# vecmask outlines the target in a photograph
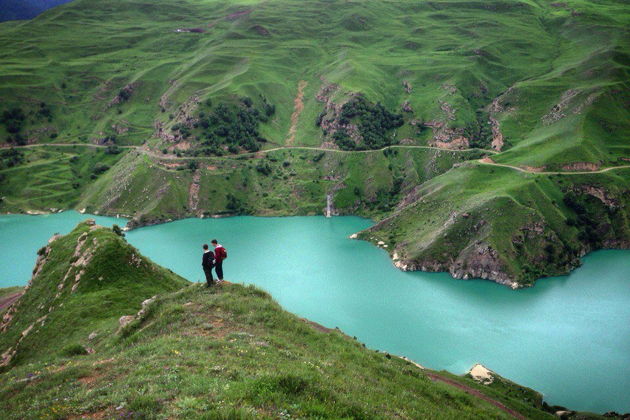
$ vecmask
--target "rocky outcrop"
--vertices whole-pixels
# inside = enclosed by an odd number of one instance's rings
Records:
[[[392,259],[395,266],[403,271],[447,272],[454,278],[466,280],[477,278],[491,280],[497,283],[505,285],[515,289],[524,287],[517,282],[506,272],[505,268],[498,258],[498,252],[487,245],[480,244],[474,246],[473,251],[460,254],[455,260],[447,263],[431,259],[409,259],[401,257],[403,251],[399,249],[392,254]]]
[[[468,373],[474,380],[483,384],[488,385],[494,382],[495,376],[493,372],[487,368],[480,364],[475,364],[469,371]]]
[[[612,209],[616,208],[620,206],[619,200],[609,194],[604,188],[592,185],[578,185],[580,186],[575,186],[571,189],[577,193],[581,193],[590,195],[600,200],[603,204]]]
[[[576,162],[562,165],[562,169],[566,171],[595,171],[599,170],[601,165],[599,163],[585,162]]]

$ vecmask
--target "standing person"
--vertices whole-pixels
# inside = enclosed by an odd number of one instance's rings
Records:
[[[223,260],[227,259],[227,251],[222,245],[221,246],[215,238],[211,242],[215,248],[215,271],[219,281],[223,281],[223,271],[222,266]]]
[[[210,287],[214,282],[212,274],[212,269],[214,265],[214,256],[213,252],[209,250],[209,246],[205,243],[202,248],[204,250],[202,258],[202,266],[206,279],[207,283],[207,287]]]

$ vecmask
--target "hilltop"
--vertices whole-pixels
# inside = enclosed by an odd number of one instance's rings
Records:
[[[401,358],[365,348],[361,343],[341,333],[299,318],[282,310],[266,293],[251,286],[228,284],[209,289],[190,283],[149,261],[112,231],[87,222],[64,237],[55,237],[40,251],[32,279],[22,296],[5,312],[0,333],[0,349],[3,353],[0,393],[1,409],[6,418],[40,417],[53,418],[101,418],[120,417],[147,418],[285,418],[289,417],[338,418],[416,418],[425,417],[456,418],[551,418],[540,395],[491,373],[492,381],[485,385],[472,379],[429,370]],[[482,370],[483,381],[488,382],[488,373]]]
[[[373,218],[378,225],[357,236],[385,246],[399,268],[447,271],[459,278],[483,277],[517,288],[530,285],[539,277],[566,273],[578,265],[580,257],[594,248],[630,248],[630,112],[628,108],[630,56],[630,13],[622,0],[553,2],[540,0],[354,2],[285,0],[229,2],[190,0],[168,0],[152,5],[133,0],[105,3],[94,0],[74,0],[26,22],[0,23],[1,61],[0,82],[0,142],[15,149],[3,149],[0,164],[0,210],[7,212],[69,208],[133,218],[132,227],[184,217],[243,214],[268,215],[322,214],[330,201],[332,214],[356,214]]]

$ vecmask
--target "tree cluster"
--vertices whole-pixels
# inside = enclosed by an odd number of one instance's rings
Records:
[[[266,99],[262,97],[262,111],[256,108],[252,99],[248,97],[243,97],[236,104],[222,103],[213,108],[209,100],[205,105],[212,108],[207,112],[200,111],[198,121],[194,124],[193,129],[200,129],[201,133],[197,138],[200,142],[202,147],[199,152],[206,155],[222,155],[226,146],[229,153],[237,153],[241,150],[252,152],[260,150],[260,143],[267,141],[259,134],[259,124],[266,121],[275,114],[275,106],[268,103]],[[192,129],[184,124],[176,124],[172,130],[179,131],[183,138],[191,135]]]
[[[578,239],[583,242],[596,246],[601,245],[602,240],[609,234],[612,228],[611,222],[618,214],[617,208],[605,208],[598,200],[588,196],[579,195],[571,191],[566,193],[563,198],[563,203],[577,215],[576,219],[567,219],[567,225],[579,227],[580,231],[578,235]]]
[[[10,168],[16,166],[20,164],[24,161],[24,153],[20,150],[13,148],[8,149],[4,149],[0,151],[0,169]]]
[[[468,123],[464,129],[464,134],[470,141],[470,147],[484,149],[490,147],[492,140],[492,130],[491,126],[488,122],[488,118],[487,114],[477,110],[476,115],[476,119],[472,122]]]
[[[10,135],[8,142],[17,144],[18,145],[22,145],[26,143],[26,139],[22,136],[21,132],[25,122],[26,116],[22,109],[18,107],[16,107],[9,110],[5,110],[1,115],[0,122],[4,124],[7,131]]]
[[[390,130],[400,127],[405,123],[401,114],[390,113],[380,102],[375,104],[369,101],[364,96],[359,95],[354,97],[342,106],[341,112],[339,118],[340,125],[344,127],[351,123],[356,124],[362,139],[362,144],[357,144],[350,138],[349,134],[345,128],[338,129],[333,136],[333,138],[339,147],[344,150],[365,149],[379,149],[393,144],[394,140],[389,134]]]

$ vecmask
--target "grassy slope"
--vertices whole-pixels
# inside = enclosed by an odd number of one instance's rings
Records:
[[[25,209],[40,210],[48,210],[52,208],[72,208],[77,206],[82,192],[85,188],[89,186],[101,175],[94,172],[95,166],[99,165],[114,166],[124,154],[108,155],[101,149],[93,149],[81,147],[72,148],[60,147],[61,148],[31,149],[24,149],[24,162],[20,165],[0,170],[0,193],[3,198],[1,205],[5,211],[18,212]]]
[[[88,0],[77,0],[24,23],[0,24],[0,42],[7,46],[0,53],[0,95],[7,99],[1,106],[21,105],[28,113],[25,132],[32,141],[49,142],[49,133],[58,132],[57,142],[90,142],[114,134],[123,145],[145,143],[161,151],[166,141],[154,137],[156,125],[168,131],[171,125],[195,114],[196,102],[211,98],[214,104],[240,96],[265,97],[278,108],[272,120],[260,128],[270,147],[286,144],[298,83],[305,80],[303,110],[297,121],[294,145],[319,146],[323,139],[314,121],[325,106],[314,97],[325,84],[339,84],[331,99],[341,103],[353,92],[360,92],[396,111],[407,100],[414,110],[396,136],[420,145],[432,143],[433,129],[412,129],[411,120],[444,123],[450,130],[488,124],[491,116],[497,120],[505,141],[502,152],[492,157],[497,163],[560,170],[566,165],[586,162],[604,167],[627,164],[630,157],[628,86],[630,14],[621,0],[551,2],[539,0],[443,1],[432,2],[248,1],[223,3],[218,1],[174,0],[151,5],[132,0],[112,4]],[[409,151],[403,157],[339,156],[331,153],[314,166],[311,153],[277,158],[273,176],[263,177],[255,169],[258,163],[227,158],[200,160],[199,200],[190,201],[191,172],[168,170],[154,158],[128,155],[95,182],[82,182],[75,191],[28,194],[20,188],[26,179],[14,169],[0,185],[4,211],[74,206],[112,214],[122,213],[153,221],[199,214],[246,212],[258,214],[318,214],[324,209],[325,195],[335,189],[335,206],[344,212],[383,217],[394,202],[413,203],[421,191],[434,190],[436,182],[421,184],[463,158],[478,158],[473,154],[435,159],[438,170],[431,169],[433,152]],[[526,283],[536,276],[564,272],[575,265],[575,255],[602,244],[576,240],[577,231],[564,225],[576,215],[557,205],[573,183],[608,186],[610,195],[624,196],[624,170],[602,175],[564,177],[564,182],[531,184],[531,177],[476,165],[453,169],[451,175],[438,177],[442,190],[435,198],[444,202],[431,210],[416,204],[393,216],[396,222],[383,224],[378,238],[397,246],[410,265]],[[449,227],[450,208],[494,210],[467,220],[483,218],[488,224],[481,234],[461,224]],[[543,224],[544,235],[526,243],[524,252],[514,248],[513,239],[527,223]],[[479,241],[500,254],[487,263],[476,262],[469,245]],[[53,110],[52,122],[44,121],[34,113],[42,100]],[[129,84],[134,87],[128,102],[111,103],[121,89]],[[620,246],[628,239],[627,228],[619,227],[609,245]],[[41,179],[62,170],[42,165],[21,174],[41,173]],[[568,257],[550,259],[539,251],[548,244]],[[402,191],[387,199],[396,177],[404,179]],[[204,33],[175,33],[176,28],[203,28]],[[444,231],[463,236],[447,240],[441,237]],[[403,81],[412,84],[411,94],[403,90]],[[322,180],[330,174],[342,176],[340,180]],[[178,147],[196,146],[194,138]],[[620,212],[628,214],[626,198]],[[228,193],[237,199],[228,206]]]
[[[152,263],[106,228],[93,229],[83,222],[71,234],[58,238],[41,250],[40,260],[34,271],[39,270],[31,282],[25,294],[14,308],[15,314],[10,310],[6,313],[12,318],[5,331],[0,334],[0,347],[4,353],[10,347],[18,352],[12,357],[11,364],[20,363],[31,358],[49,359],[59,355],[64,349],[97,328],[111,328],[116,325],[118,316],[138,309],[141,301],[155,294],[179,288],[187,282],[171,272]],[[60,334],[62,326],[68,327]]]
[[[271,152],[263,157],[252,156],[240,159],[220,158],[198,160],[199,187],[197,210],[191,208],[189,189],[194,173],[188,169],[187,161],[178,162],[153,160],[144,155],[132,152],[93,185],[78,205],[97,212],[147,215],[145,219],[163,220],[188,215],[251,213],[262,215],[322,214],[328,192],[335,192],[335,208],[343,213],[373,214],[380,211],[376,206],[378,192],[389,194],[392,190],[394,179],[401,178],[403,191],[446,171],[454,164],[462,162],[477,153],[414,149],[397,151],[387,155],[380,151],[356,154],[299,150]],[[234,195],[240,204],[239,208],[227,208],[227,194]],[[266,175],[256,169],[262,165],[268,165],[272,172]]]
[[[579,256],[593,248],[608,247],[628,247],[630,232],[630,196],[629,169],[594,175],[556,175],[524,174],[510,169],[485,166],[468,165],[430,180],[415,191],[412,198],[413,204],[402,209],[361,234],[363,238],[376,242],[383,240],[403,264],[415,269],[422,268],[432,271],[449,271],[458,277],[469,275],[497,280],[510,284],[513,280],[524,286],[545,275],[562,274],[579,264]],[[577,190],[582,203],[597,224],[592,226],[596,239],[589,243],[580,234],[584,232],[584,226],[570,226],[566,223],[580,218],[574,209],[568,207],[563,200],[567,191]],[[608,203],[583,189],[589,187],[606,192],[605,200],[610,199]]]
[[[4,105],[36,106],[41,100],[53,106],[53,123],[34,123],[32,129],[55,125],[61,141],[90,140],[114,133],[113,125],[129,129],[118,137],[136,145],[150,138],[156,121],[170,125],[169,114],[175,114],[193,98],[212,98],[215,103],[234,94],[257,98],[260,93],[277,106],[276,118],[263,128],[263,135],[281,145],[287,137],[298,81],[305,80],[304,109],[299,119],[295,144],[318,144],[322,140],[313,122],[324,106],[314,99],[324,80],[341,85],[335,96],[341,98],[348,92],[361,92],[395,110],[407,99],[415,111],[413,117],[423,121],[442,121],[453,127],[463,127],[476,120],[475,113],[497,98],[504,112],[495,112],[514,151],[504,159],[525,164],[609,160],[628,155],[627,96],[629,14],[621,1],[601,2],[574,0],[554,6],[542,1],[497,0],[480,2],[445,1],[424,3],[311,1],[277,0],[271,3],[182,0],[152,5],[131,0],[113,4],[82,0],[57,8],[21,25],[7,25],[0,34],[3,43],[0,94],[8,99]],[[548,126],[541,121],[568,91],[572,90],[560,113],[567,116]],[[121,88],[135,83],[135,89],[127,103],[110,105]],[[205,33],[175,33],[176,28],[203,28]],[[452,119],[446,116],[439,102],[447,103],[455,110]],[[407,94],[402,86],[403,81],[410,82],[414,90]],[[417,141],[427,140],[429,129]]]
[[[314,417],[321,418],[503,418],[508,416],[493,406],[458,389],[429,379],[422,370],[401,359],[365,349],[361,344],[339,332],[318,328],[284,311],[265,293],[252,287],[229,285],[209,290],[198,285],[191,285],[147,260],[108,229],[91,230],[82,224],[69,235],[56,239],[47,250],[47,260],[18,305],[7,331],[0,334],[0,349],[12,345],[23,331],[53,305],[54,309],[41,326],[39,321],[21,342],[11,368],[2,373],[0,408],[6,418],[66,418],[78,415],[99,417],[192,418]],[[551,417],[540,410],[540,395],[512,387],[509,392],[489,391],[495,399],[531,418]],[[68,268],[68,259],[79,242],[87,244],[82,250],[96,249],[75,293],[70,293],[69,283],[55,300],[58,285]],[[118,329],[118,316],[136,313],[141,302],[153,293],[160,296],[124,328]],[[452,376],[454,380],[485,392],[471,380]],[[81,355],[80,349],[89,348],[95,352]]]

